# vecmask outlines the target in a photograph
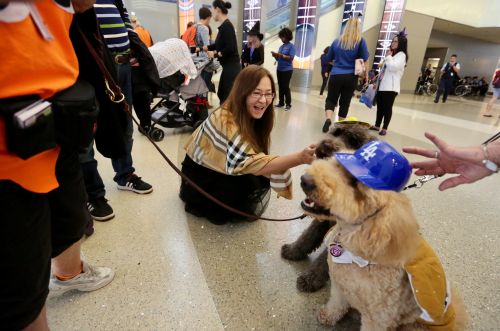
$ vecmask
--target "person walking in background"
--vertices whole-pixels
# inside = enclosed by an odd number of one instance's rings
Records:
[[[399,33],[399,34],[392,39],[391,45],[386,57],[383,62],[380,74],[378,91],[376,95],[377,101],[377,112],[375,125],[370,127],[371,130],[379,131],[379,135],[385,136],[392,116],[392,109],[396,97],[400,92],[400,86],[405,67],[408,60],[407,49],[407,41],[405,29]],[[380,131],[380,127],[383,119],[383,126]]]
[[[434,103],[438,103],[442,94],[443,96],[442,102],[445,103],[449,94],[453,88],[455,78],[457,78],[460,71],[460,65],[457,61],[457,56],[458,55],[454,54],[450,56],[450,61],[443,66],[441,70],[441,78],[434,102]]]
[[[247,36],[247,43],[244,47],[241,58],[242,62],[242,69],[251,64],[260,65],[264,64],[264,46],[262,43],[264,36],[260,31],[260,21],[257,21],[248,33]]]
[[[326,57],[327,62],[333,61],[328,87],[328,93],[325,104],[325,113],[326,119],[323,126],[322,131],[327,132],[332,122],[334,111],[338,103],[340,104],[339,115],[339,120],[344,120],[347,116],[351,100],[357,84],[357,77],[355,74],[355,63],[356,59],[362,59],[365,63],[369,56],[369,54],[365,40],[361,36],[361,24],[357,17],[351,17],[348,21],[340,38],[334,40],[331,45]]]
[[[329,46],[324,49],[323,53],[320,58],[321,64],[321,69],[322,83],[320,91],[320,96],[322,96],[325,88],[327,84],[331,69],[332,69],[332,62],[328,62],[326,58],[330,48],[330,46]]]
[[[293,61],[296,51],[295,46],[291,42],[293,35],[291,30],[287,28],[283,28],[278,35],[283,43],[280,47],[278,53],[274,52],[271,52],[272,56],[277,60],[277,78],[279,90],[279,95],[277,107],[285,107],[286,112],[291,109],[291,99],[290,82],[293,72]]]
[[[494,73],[492,77],[492,81],[493,93],[492,99],[487,104],[485,113],[482,115],[485,117],[492,117],[491,111],[493,106],[495,102],[500,96],[500,68],[497,68]]]
[[[228,18],[228,11],[232,6],[230,2],[219,0],[217,0],[212,2],[213,12],[213,16],[216,22],[222,22],[218,29],[219,30],[214,44],[203,48],[207,51],[209,58],[218,58],[223,69],[222,70],[217,93],[221,105],[223,104],[229,95],[235,79],[241,69],[240,61],[235,30],[234,26]]]
[[[130,17],[132,25],[134,30],[138,35],[141,40],[148,48],[152,46],[154,43],[149,31],[141,25],[137,18],[137,17],[134,12],[131,12],[131,17]]]

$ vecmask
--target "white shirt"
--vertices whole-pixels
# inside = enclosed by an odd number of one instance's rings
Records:
[[[401,79],[403,75],[406,64],[406,56],[403,52],[399,52],[394,56],[389,55],[384,59],[385,71],[383,77],[379,85],[379,91],[393,91],[399,94],[400,92]]]

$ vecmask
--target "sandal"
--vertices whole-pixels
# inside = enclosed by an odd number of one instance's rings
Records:
[[[369,130],[378,131],[380,130],[380,128],[375,126],[370,126]]]

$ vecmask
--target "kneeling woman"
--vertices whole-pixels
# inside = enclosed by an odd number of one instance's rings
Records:
[[[270,137],[274,122],[273,100],[275,96],[275,85],[270,72],[260,66],[250,65],[240,72],[235,82],[228,99],[221,108],[213,112],[198,128],[192,135],[185,148],[187,152],[182,168],[182,172],[213,196],[228,205],[241,211],[259,216],[263,213],[269,200],[271,187],[281,196],[291,200],[291,175],[288,169],[298,165],[311,163],[314,159],[314,144],[299,152],[283,156],[270,155]],[[185,210],[197,216],[205,217],[215,224],[223,224],[229,221],[243,220],[244,218],[221,207],[205,197],[183,180],[180,189],[180,197],[186,203]]]

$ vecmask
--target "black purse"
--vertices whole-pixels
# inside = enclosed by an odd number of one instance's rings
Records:
[[[36,117],[31,117],[31,123],[24,126],[19,124],[16,118],[16,113],[18,114],[24,109],[42,101],[39,97],[34,95],[26,96],[0,100],[0,113],[4,120],[5,126],[5,133],[6,143],[8,151],[15,154],[19,157],[25,160],[35,155],[52,148],[56,147],[55,129],[54,122],[54,116],[51,106],[48,107]]]
[[[62,148],[67,149],[76,150],[79,152],[84,152],[90,144],[93,138],[97,118],[99,110],[97,103],[93,86],[85,80],[79,79],[73,86],[57,94],[53,98],[52,103],[56,132],[56,141]]]

